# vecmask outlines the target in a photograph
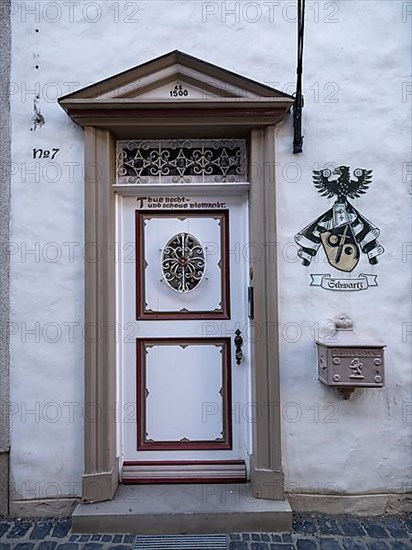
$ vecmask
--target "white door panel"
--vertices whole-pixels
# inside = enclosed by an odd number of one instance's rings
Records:
[[[209,441],[220,440],[223,435],[223,416],[221,412],[223,408],[222,392],[223,384],[221,362],[221,347],[207,344],[182,346],[178,344],[171,343],[160,346],[155,346],[148,350],[146,364],[146,386],[147,390],[146,403],[146,417],[147,438],[152,441],[158,441],[162,443],[169,441]],[[214,403],[221,414],[212,415],[208,422],[204,422],[204,413],[198,405],[205,402]]]
[[[142,298],[145,303],[145,312],[178,312],[184,310],[192,312],[220,311],[222,304],[222,290],[220,282],[222,273],[221,240],[221,220],[217,217],[208,216],[198,217],[179,218],[168,216],[168,212],[152,213],[143,214],[144,218],[141,224],[144,256],[145,262],[142,287],[144,290]],[[197,285],[192,288],[190,278],[193,274],[189,269],[187,278],[185,272],[172,255],[182,247],[182,242],[187,234],[200,243],[196,248],[202,249],[202,257],[197,260],[199,277],[192,282]],[[186,285],[191,289],[186,292],[182,287]],[[169,255],[164,254],[168,250],[173,250]],[[171,285],[166,281],[169,274]],[[179,243],[173,247],[174,241]]]

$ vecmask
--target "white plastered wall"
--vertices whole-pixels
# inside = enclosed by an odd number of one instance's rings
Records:
[[[410,392],[410,298],[408,287],[410,272],[410,156],[410,122],[411,96],[409,16],[402,1],[343,1],[307,3],[304,75],[304,154],[292,155],[292,117],[277,129],[277,190],[283,432],[283,461],[287,489],[298,493],[383,494],[406,492],[409,488],[411,415]],[[176,49],[292,93],[295,79],[295,13],[292,2],[232,2],[162,1],[134,2],[12,2],[12,124],[11,373],[12,428],[11,433],[11,478],[13,500],[73,497],[80,495],[83,454],[83,135],[57,104],[55,98]],[[320,196],[313,186],[311,172],[327,163],[373,169],[373,182],[367,194],[353,202],[355,207],[381,229],[380,243],[386,248],[377,266],[370,266],[363,254],[357,270],[377,275],[379,286],[359,293],[339,293],[309,286],[311,273],[331,273],[321,250],[310,268],[300,265],[293,236],[334,204]],[[352,317],[358,330],[387,343],[385,389],[358,390],[347,402],[317,381],[314,336],[335,315],[344,311]],[[33,158],[34,149],[59,149],[53,160]],[[34,96],[46,123],[33,130]]]

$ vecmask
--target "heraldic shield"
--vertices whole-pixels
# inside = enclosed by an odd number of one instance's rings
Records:
[[[325,232],[321,234],[321,240],[329,263],[337,269],[347,272],[351,272],[357,265],[359,261],[359,248],[356,243],[350,224],[346,224],[329,232]]]
[[[342,271],[349,272],[353,270],[359,262],[360,252],[359,248],[352,230],[349,214],[346,209],[345,204],[335,203],[333,210],[333,228],[329,231],[325,231],[319,235],[328,261],[334,267]]]
[[[339,175],[338,180],[329,179],[332,174],[330,170],[314,171],[314,185],[323,196],[331,197],[337,194],[337,200],[332,208],[302,230],[295,236],[295,240],[299,247],[298,256],[302,258],[304,265],[308,266],[322,244],[329,264],[340,271],[349,272],[353,271],[359,262],[361,251],[367,255],[370,264],[377,264],[377,256],[382,255],[385,249],[376,241],[381,231],[359,213],[347,200],[347,196],[355,198],[366,192],[371,180],[372,170],[355,169],[354,175],[359,179],[351,180],[349,174],[349,167],[341,166],[333,172]]]

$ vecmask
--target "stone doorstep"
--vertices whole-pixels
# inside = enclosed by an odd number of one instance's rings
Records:
[[[79,503],[72,514],[72,533],[114,533],[118,532],[149,535],[176,534],[198,534],[238,532],[252,531],[257,532],[292,531],[292,510],[287,500],[278,501],[253,498],[250,484],[195,484],[169,485],[119,485],[113,500],[92,504]]]

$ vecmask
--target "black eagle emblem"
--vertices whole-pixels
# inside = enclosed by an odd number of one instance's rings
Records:
[[[351,179],[350,174],[350,168],[346,166],[340,166],[333,171],[326,169],[318,171],[313,171],[313,177],[314,185],[321,195],[330,198],[336,195],[338,198],[338,202],[343,203],[347,202],[347,197],[354,198],[358,198],[367,191],[369,186],[372,181],[372,170],[367,170],[358,168],[354,170],[353,174],[357,179]],[[337,178],[331,178],[332,174],[338,176]]]

